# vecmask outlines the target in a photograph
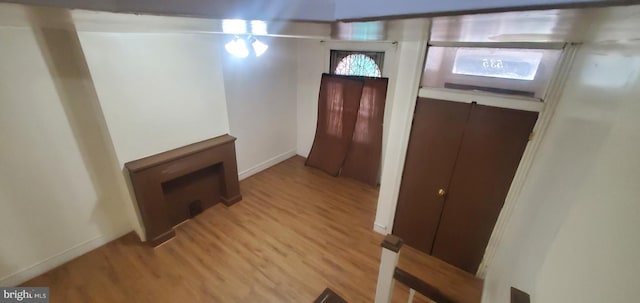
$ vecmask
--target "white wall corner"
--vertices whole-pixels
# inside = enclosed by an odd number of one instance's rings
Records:
[[[8,275],[0,278],[0,286],[6,287],[19,285],[31,279],[47,272],[76,258],[104,245],[129,233],[132,230],[127,230],[108,234],[100,235],[75,245],[61,252]]]
[[[137,200],[131,179],[129,174],[126,168],[123,168],[122,173],[123,178],[126,189],[126,195],[129,199],[125,202],[129,204],[129,211],[128,211],[130,223],[135,232],[141,240],[142,242],[146,242],[146,233],[141,213],[138,205]]]
[[[276,156],[254,166],[239,173],[239,180],[242,180],[269,168],[296,155],[296,148]]]

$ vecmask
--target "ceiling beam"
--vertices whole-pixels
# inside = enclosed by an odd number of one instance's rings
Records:
[[[123,13],[210,18],[215,19],[233,19],[256,20],[332,22],[337,21],[354,21],[377,20],[455,15],[496,12],[585,7],[614,6],[640,3],[640,0],[486,0],[482,1],[472,0],[445,1],[439,0],[290,0],[168,0],[164,1],[148,0],[0,0],[2,2],[52,7]]]

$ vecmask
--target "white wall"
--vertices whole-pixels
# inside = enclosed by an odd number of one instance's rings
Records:
[[[310,39],[298,39],[297,44],[297,103],[297,154],[307,158],[314,140],[317,118],[317,106],[321,77],[322,73],[329,71],[325,65],[326,55],[325,56],[326,48],[320,40]]]
[[[486,277],[483,302],[508,302],[509,287],[514,286],[529,292],[534,302],[637,302],[638,290],[635,285],[640,271],[636,258],[640,251],[640,245],[633,231],[640,228],[638,198],[640,191],[635,185],[640,177],[640,167],[634,159],[640,150],[637,117],[640,113],[640,107],[637,101],[640,81],[640,35],[638,31],[640,6],[630,6],[593,11],[589,25],[583,32],[585,44],[580,47],[558,107],[545,134],[504,235]]]
[[[394,100],[395,79],[397,74],[396,61],[397,44],[389,42],[364,42],[342,41],[324,41],[313,39],[299,39],[297,45],[297,153],[306,158],[311,150],[315,133],[317,121],[318,99],[322,73],[329,73],[329,54],[331,49],[342,50],[380,51],[385,53],[383,68],[383,76],[390,78],[386,98],[383,134],[383,162],[388,133],[388,127]]]
[[[640,295],[639,280],[640,274],[640,239],[637,234],[640,229],[640,162],[637,158],[640,153],[640,99],[640,44],[612,47],[586,46],[578,59],[573,81],[569,85],[565,97],[569,102],[560,112],[566,123],[571,125],[588,124],[588,127],[572,130],[578,138],[584,138],[585,145],[583,157],[587,168],[582,168],[583,174],[576,176],[576,190],[567,196],[573,203],[550,246],[537,278],[534,293],[534,302],[605,302],[618,303],[639,301]],[[571,105],[583,107],[580,111]]]
[[[79,36],[96,89],[124,178],[126,174],[123,168],[124,163],[224,134],[229,132],[229,126],[222,70],[221,45],[216,35],[189,34],[80,32]],[[144,239],[144,229],[139,214],[130,214],[132,224],[140,237]],[[128,204],[135,205],[133,189],[129,188]]]
[[[486,281],[484,302],[508,302],[508,287],[515,286],[530,293],[534,302],[635,302],[640,295],[637,285],[640,268],[637,258],[640,254],[640,242],[636,234],[640,227],[640,188],[637,184],[640,179],[640,162],[635,159],[640,152],[640,104],[637,97],[640,93],[640,44],[585,44],[579,51],[563,95],[529,174],[510,227],[497,253],[494,266],[489,269]]]
[[[114,144],[121,167],[123,163],[227,133],[229,128],[222,69],[221,48],[215,35],[179,34],[94,33],[82,31],[79,35]]]
[[[91,80],[74,32],[50,31],[36,35],[30,28],[16,28],[0,27],[0,131],[0,281],[0,285],[14,285],[48,270],[113,239],[131,230],[127,214],[127,206],[123,203],[124,185],[118,173],[116,160],[97,101]]]
[[[19,24],[0,27],[0,100],[0,138],[3,146],[0,152],[0,236],[4,239],[0,244],[0,285],[14,285],[46,271],[124,234],[134,228],[143,234],[122,170],[125,162],[229,132],[229,126],[222,74],[222,46],[214,35],[182,34],[153,34],[76,32],[71,22],[71,13],[65,10],[29,8],[2,4],[0,14],[18,13]]]
[[[239,176],[243,179],[293,156],[296,154],[296,99],[297,95],[296,52],[296,40],[287,38],[266,38],[259,38],[270,46],[262,56],[239,59],[225,52],[223,56],[224,78],[224,84],[229,115],[230,133],[237,138],[236,146]],[[231,38],[224,36],[227,40]]]

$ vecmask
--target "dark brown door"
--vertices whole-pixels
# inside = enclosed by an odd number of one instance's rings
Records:
[[[538,113],[479,105],[473,104],[450,182],[432,251],[432,255],[471,273],[475,273],[483,257],[484,252],[501,209],[537,118]],[[430,189],[425,189],[428,195]],[[430,214],[426,218],[433,218]]]
[[[318,104],[318,117],[316,131],[313,144],[305,165],[318,168],[334,176],[338,176],[347,154],[353,135],[359,109],[363,86],[363,81],[351,78],[322,74]]]
[[[401,238],[409,245],[426,252],[430,253],[444,202],[444,197],[436,195],[438,190],[446,188],[449,183],[451,177],[468,116],[471,108],[468,104],[420,98],[417,101],[411,132],[396,212],[393,233]]]

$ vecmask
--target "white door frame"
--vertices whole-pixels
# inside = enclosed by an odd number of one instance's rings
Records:
[[[428,88],[419,88],[418,96],[458,102],[470,103],[475,101],[479,104],[500,107],[531,111],[540,113],[533,130],[534,135],[528,143],[522,157],[489,241],[482,261],[476,274],[479,278],[484,278],[488,269],[493,262],[495,255],[508,227],[517,204],[521,192],[546,130],[558,104],[579,44],[567,44],[564,48],[543,102],[536,98],[507,96],[489,93],[469,92],[457,90]],[[385,232],[392,233],[395,216],[395,209],[397,205],[397,195],[396,200]],[[407,145],[403,147],[406,155]],[[396,192],[399,192],[399,180]],[[410,125],[408,128],[410,133]]]
[[[383,146],[383,155],[380,188],[376,213],[373,229],[377,232],[383,234],[391,233],[404,164],[411,126],[411,118],[413,114],[421,77],[425,60],[430,30],[430,19],[413,19],[404,21],[403,35],[407,36],[399,43],[395,63],[397,76],[390,80],[390,86],[394,93],[387,92],[389,97],[385,108],[385,128],[388,134],[387,142]]]

